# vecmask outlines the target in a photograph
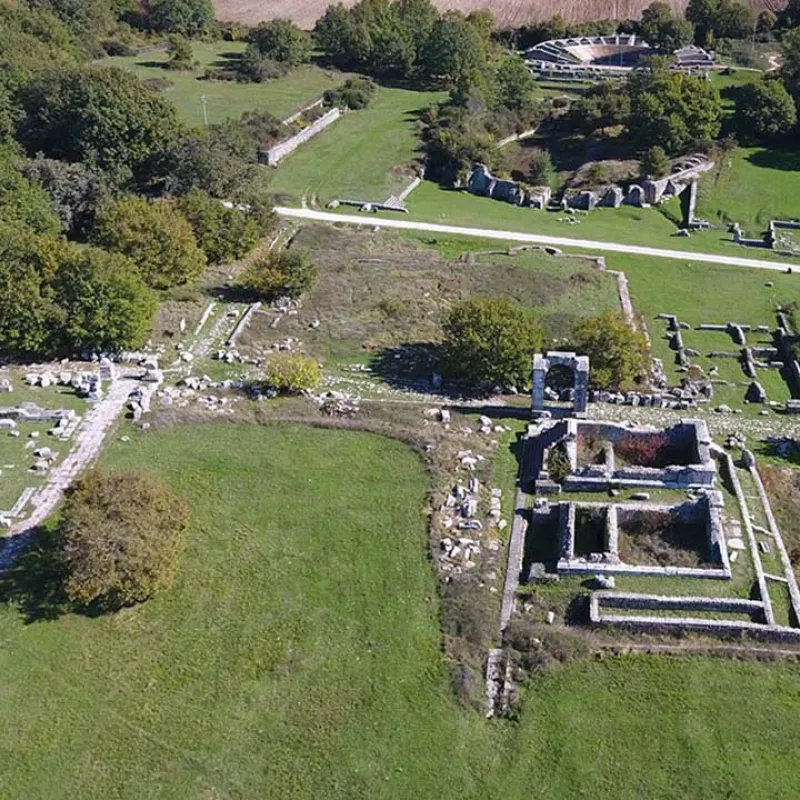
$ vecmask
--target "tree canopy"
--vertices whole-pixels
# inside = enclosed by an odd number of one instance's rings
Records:
[[[312,49],[311,37],[309,33],[299,28],[291,20],[281,19],[277,19],[267,22],[262,22],[248,33],[248,41],[258,52],[262,56],[293,67],[309,61]]]
[[[185,547],[189,516],[187,504],[153,474],[142,472],[104,474],[94,469],[79,480],[67,495],[59,526],[57,562],[64,575],[64,594],[69,602],[80,607],[94,606],[103,610],[112,610],[143,601],[172,586]]]
[[[505,299],[490,299],[478,298],[459,303],[451,310],[444,323],[442,366],[443,374],[456,380],[469,382],[476,389],[483,389],[497,385],[509,387],[523,387],[530,383],[532,354],[541,348],[544,337],[538,322],[524,309]]]
[[[53,349],[66,350],[73,353],[85,351],[105,351],[118,352],[125,349],[136,349],[145,343],[151,330],[156,307],[155,297],[139,276],[136,265],[126,257],[93,247],[79,247],[70,245],[62,257],[53,277],[51,286],[53,298],[63,321],[55,333],[58,340]]]
[[[272,300],[282,296],[296,298],[313,287],[317,273],[316,268],[305,250],[294,248],[289,250],[275,249],[255,257],[244,271],[241,277],[242,286],[262,299]]]
[[[734,39],[747,37],[753,33],[755,19],[749,7],[736,0],[689,0],[686,10],[686,19],[695,25],[695,42],[702,46],[714,47],[717,40],[724,38]]]
[[[700,141],[712,140],[719,134],[722,122],[720,95],[715,86],[701,78],[691,76],[679,71],[669,70],[657,62],[651,65],[634,71],[628,81],[628,90],[631,100],[629,127],[634,142],[641,148],[659,145],[669,154],[683,153]]]
[[[639,28],[640,33],[651,46],[665,53],[670,53],[690,43],[694,34],[694,26],[687,20],[673,15],[671,7],[666,3],[659,0],[650,4],[642,13]]]
[[[573,330],[571,344],[579,354],[588,356],[590,360],[590,380],[592,385],[601,389],[619,390],[631,387],[636,381],[646,376],[648,362],[647,353],[647,341],[644,335],[630,327],[621,313],[616,311],[608,311],[601,314],[584,318],[577,321]]]
[[[27,87],[21,95],[25,116],[18,129],[19,138],[31,154],[41,152],[49,158],[82,163],[105,170],[120,182],[133,177],[143,182],[164,173],[164,157],[181,131],[174,106],[147,88],[132,73],[116,68],[83,67],[55,72]]]
[[[209,263],[216,264],[234,261],[246,255],[273,227],[271,216],[265,219],[257,213],[253,213],[246,207],[228,207],[202,190],[193,189],[178,201],[179,208],[193,229],[198,245],[205,253]]]
[[[739,136],[744,140],[772,140],[785,136],[794,129],[797,122],[797,111],[791,95],[779,80],[762,80],[746,84],[739,89],[736,100],[736,120]]]
[[[94,244],[129,257],[136,266],[144,282],[152,288],[165,289],[184,283],[199,276],[206,265],[205,255],[197,245],[192,227],[174,204],[167,202],[150,202],[139,196],[127,196],[106,206],[100,210],[91,238]]]
[[[211,0],[153,0],[149,7],[149,24],[153,30],[163,33],[174,33],[190,39],[201,38],[210,34],[213,30],[215,25],[213,8]]]

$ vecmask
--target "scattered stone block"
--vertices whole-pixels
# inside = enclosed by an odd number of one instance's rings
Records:
[[[744,542],[741,538],[735,537],[728,539],[727,545],[729,550],[745,551],[745,546]]]

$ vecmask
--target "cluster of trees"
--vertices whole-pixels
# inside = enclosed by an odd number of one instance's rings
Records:
[[[632,72],[623,87],[606,82],[593,86],[584,93],[559,120],[560,127],[573,131],[579,131],[587,135],[619,126],[626,128],[635,147],[643,152],[655,146],[669,154],[678,154],[710,142],[719,135],[722,124],[722,107],[719,93],[712,83],[679,71],[670,70],[666,58],[652,57]]]
[[[267,22],[263,22],[248,32],[247,37],[248,45],[245,53],[238,65],[237,73],[240,79],[261,82],[286,74],[289,70],[310,61],[312,50],[312,39],[308,32],[300,29],[289,20],[278,19]]]
[[[441,369],[447,377],[466,384],[473,390],[486,390],[495,386],[524,388],[530,384],[532,353],[541,350],[546,340],[545,333],[531,312],[505,299],[478,299],[461,302],[453,308],[444,322]],[[615,390],[632,386],[646,377],[648,365],[648,348],[645,336],[630,327],[620,312],[608,311],[599,315],[578,319],[571,335],[570,347],[579,353],[590,357],[592,366],[591,381],[596,388]]]
[[[714,47],[716,42],[721,39],[740,39],[752,36],[756,21],[750,8],[737,0],[689,0],[686,10],[686,19],[694,25],[694,39],[697,44],[704,47]]]
[[[493,46],[492,39],[495,23],[490,11],[476,11],[466,16],[457,12],[439,13],[429,0],[362,0],[348,10],[341,4],[328,7],[324,16],[318,21],[314,31],[317,44],[337,66],[381,77],[399,77],[451,86],[467,86],[479,82]]]
[[[87,65],[91,51],[83,23],[75,16],[64,22],[66,4],[10,7],[2,3],[0,7],[0,58],[8,68],[0,71],[0,223],[3,227],[0,271],[0,350],[5,354],[37,356],[94,349],[115,350],[142,345],[151,326],[158,291],[196,279],[207,263],[229,262],[245,255],[275,225],[263,168],[258,162],[260,145],[256,126],[233,122],[193,131],[180,124],[173,106],[126,71]]]

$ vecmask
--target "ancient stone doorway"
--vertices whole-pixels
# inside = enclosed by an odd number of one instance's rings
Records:
[[[542,354],[534,354],[533,364],[532,416],[540,416],[546,411],[547,397],[548,373],[553,369],[554,383],[561,383],[570,372],[573,376],[573,412],[576,416],[585,414],[588,401],[589,358],[585,356],[579,356],[572,352],[551,352],[546,355]]]

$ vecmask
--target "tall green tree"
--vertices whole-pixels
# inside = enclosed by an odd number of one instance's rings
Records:
[[[781,43],[781,47],[783,58],[783,64],[781,68],[781,75],[788,90],[794,97],[796,101],[800,103],[800,26],[790,31],[783,36]]]
[[[427,78],[444,86],[466,91],[469,87],[485,85],[488,70],[487,43],[483,37],[479,26],[472,24],[459,12],[448,12],[437,21],[432,30],[421,56],[421,69]]]
[[[698,45],[713,47],[717,39],[726,38],[745,38],[753,33],[755,19],[749,8],[736,0],[689,0],[686,10],[686,19],[695,24],[695,41]]]
[[[451,310],[443,325],[444,330],[442,366],[444,374],[454,379],[471,383],[476,390],[498,385],[522,388],[530,383],[532,354],[541,348],[544,338],[541,328],[529,312],[505,299],[489,299],[479,298],[460,303]]]
[[[178,136],[180,129],[174,106],[147,88],[132,73],[116,68],[99,68],[91,66],[54,73],[28,87],[21,95],[25,116],[18,129],[19,138],[31,154],[40,152],[51,158],[73,162],[81,161],[104,170],[120,182],[134,177],[142,182],[164,173],[166,154]]]
[[[207,193],[199,189],[193,189],[179,200],[178,206],[192,227],[198,244],[211,264],[228,263],[241,258],[251,251],[260,239],[267,235],[273,226],[271,217],[266,225],[246,207],[227,207]]]
[[[195,39],[210,35],[215,27],[214,12],[211,0],[153,0],[150,5],[149,22],[151,28],[157,32],[178,34],[189,39]]]
[[[797,112],[793,98],[779,80],[763,80],[746,84],[739,89],[736,100],[736,120],[739,136],[744,140],[772,140],[785,136],[793,130],[797,122]]]
[[[54,235],[60,232],[61,226],[49,196],[38,183],[26,176],[26,162],[12,146],[0,147],[0,221],[18,223],[37,233]]]
[[[642,13],[639,25],[639,31],[652,47],[666,53],[670,53],[690,43],[693,39],[694,29],[691,23],[687,20],[675,17],[670,6],[666,3],[659,0],[650,4]]]
[[[54,338],[62,348],[78,353],[88,350],[116,352],[141,347],[151,332],[156,306],[154,294],[143,282],[134,263],[126,257],[93,247],[79,247],[70,244],[61,257],[51,283],[52,297],[63,319]]]
[[[535,80],[524,60],[515,53],[504,58],[497,67],[495,76],[496,92],[496,102],[499,106],[514,110],[519,110],[528,106],[533,96],[536,84]]]
[[[647,348],[647,341],[644,335],[630,327],[621,313],[616,311],[608,311],[601,314],[584,318],[577,321],[573,330],[571,344],[579,354],[588,356],[590,360],[590,381],[595,388],[614,390],[624,390],[646,376],[648,367]]]
[[[20,168],[24,175],[47,193],[53,210],[60,221],[62,230],[71,237],[84,239],[93,225],[95,215],[99,207],[111,198],[113,191],[105,175],[98,170],[91,168],[80,162],[72,163],[45,158],[41,155],[23,164]]]
[[[129,196],[109,204],[100,211],[91,237],[94,244],[126,256],[135,263],[142,278],[147,285],[156,289],[165,289],[190,281],[201,274],[206,264],[206,257],[196,243],[194,231],[186,219],[174,204],[167,202],[150,202],[139,196]]]
[[[643,149],[656,145],[660,146],[669,154],[678,154],[690,149],[696,142],[715,139],[721,130],[721,102],[719,92],[713,84],[700,78],[664,68],[662,64],[656,62],[649,67],[635,70],[628,80],[628,92],[631,99],[630,132],[636,144]]]
[[[0,353],[8,355],[35,355],[42,352],[54,327],[58,324],[60,315],[49,290],[49,284],[57,267],[60,245],[56,240],[40,236],[30,229],[17,224],[0,223]]]
[[[293,67],[309,61],[311,56],[312,46],[310,33],[299,28],[291,20],[281,19],[276,19],[268,22],[262,22],[248,33],[248,41],[262,56]]]

